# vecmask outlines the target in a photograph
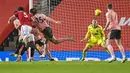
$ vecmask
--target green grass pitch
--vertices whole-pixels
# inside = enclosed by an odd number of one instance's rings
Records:
[[[0,73],[130,73],[130,62],[123,63],[117,62],[113,62],[111,63],[99,61],[99,62],[92,61],[82,62],[78,61],[80,62],[76,61],[70,62],[63,61],[59,62],[54,62],[45,61],[41,62],[0,62]]]

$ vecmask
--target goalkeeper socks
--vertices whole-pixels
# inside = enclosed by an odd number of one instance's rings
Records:
[[[86,52],[83,52],[82,59],[84,59],[86,55]]]

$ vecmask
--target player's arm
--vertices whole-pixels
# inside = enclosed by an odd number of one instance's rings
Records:
[[[18,29],[20,25],[21,24],[14,24],[15,29]]]
[[[16,20],[18,21],[14,21],[14,25],[15,29],[18,29],[21,25],[20,21]]]
[[[88,27],[88,32],[87,32],[85,37],[81,40],[81,42],[87,40],[87,39],[90,35],[90,29]]]
[[[17,16],[13,15],[9,18],[8,23],[8,24],[12,24],[12,21],[17,18],[15,17]]]
[[[32,22],[36,22],[34,17],[32,15],[31,20]]]
[[[38,21],[37,23],[35,19],[32,15],[31,20],[31,22],[33,26],[33,27],[37,27],[38,23]]]
[[[45,19],[54,23],[59,24],[62,22],[58,21],[57,21],[51,18],[46,16],[47,15],[44,15],[44,19]]]
[[[110,15],[107,13],[106,12],[106,17],[107,21],[105,26],[104,31],[106,30],[110,23],[111,19]]]

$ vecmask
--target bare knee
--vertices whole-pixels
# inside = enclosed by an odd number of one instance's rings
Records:
[[[83,52],[86,52],[89,48],[90,47],[85,47],[83,50]]]
[[[117,42],[117,46],[120,47],[123,45],[119,42]]]
[[[84,50],[83,48],[83,52],[85,52],[89,49],[86,48]]]

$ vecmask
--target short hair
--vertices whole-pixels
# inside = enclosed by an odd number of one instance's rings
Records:
[[[18,12],[19,11],[15,10],[14,13]]]
[[[97,20],[94,19],[91,21],[97,23]]]
[[[112,4],[108,4],[107,8],[108,6],[108,9],[112,9]]]
[[[21,5],[20,8],[19,6],[17,10],[20,11],[24,11],[24,9]]]
[[[32,8],[31,10],[30,8],[30,12],[34,15],[37,13],[37,9],[36,8]]]

